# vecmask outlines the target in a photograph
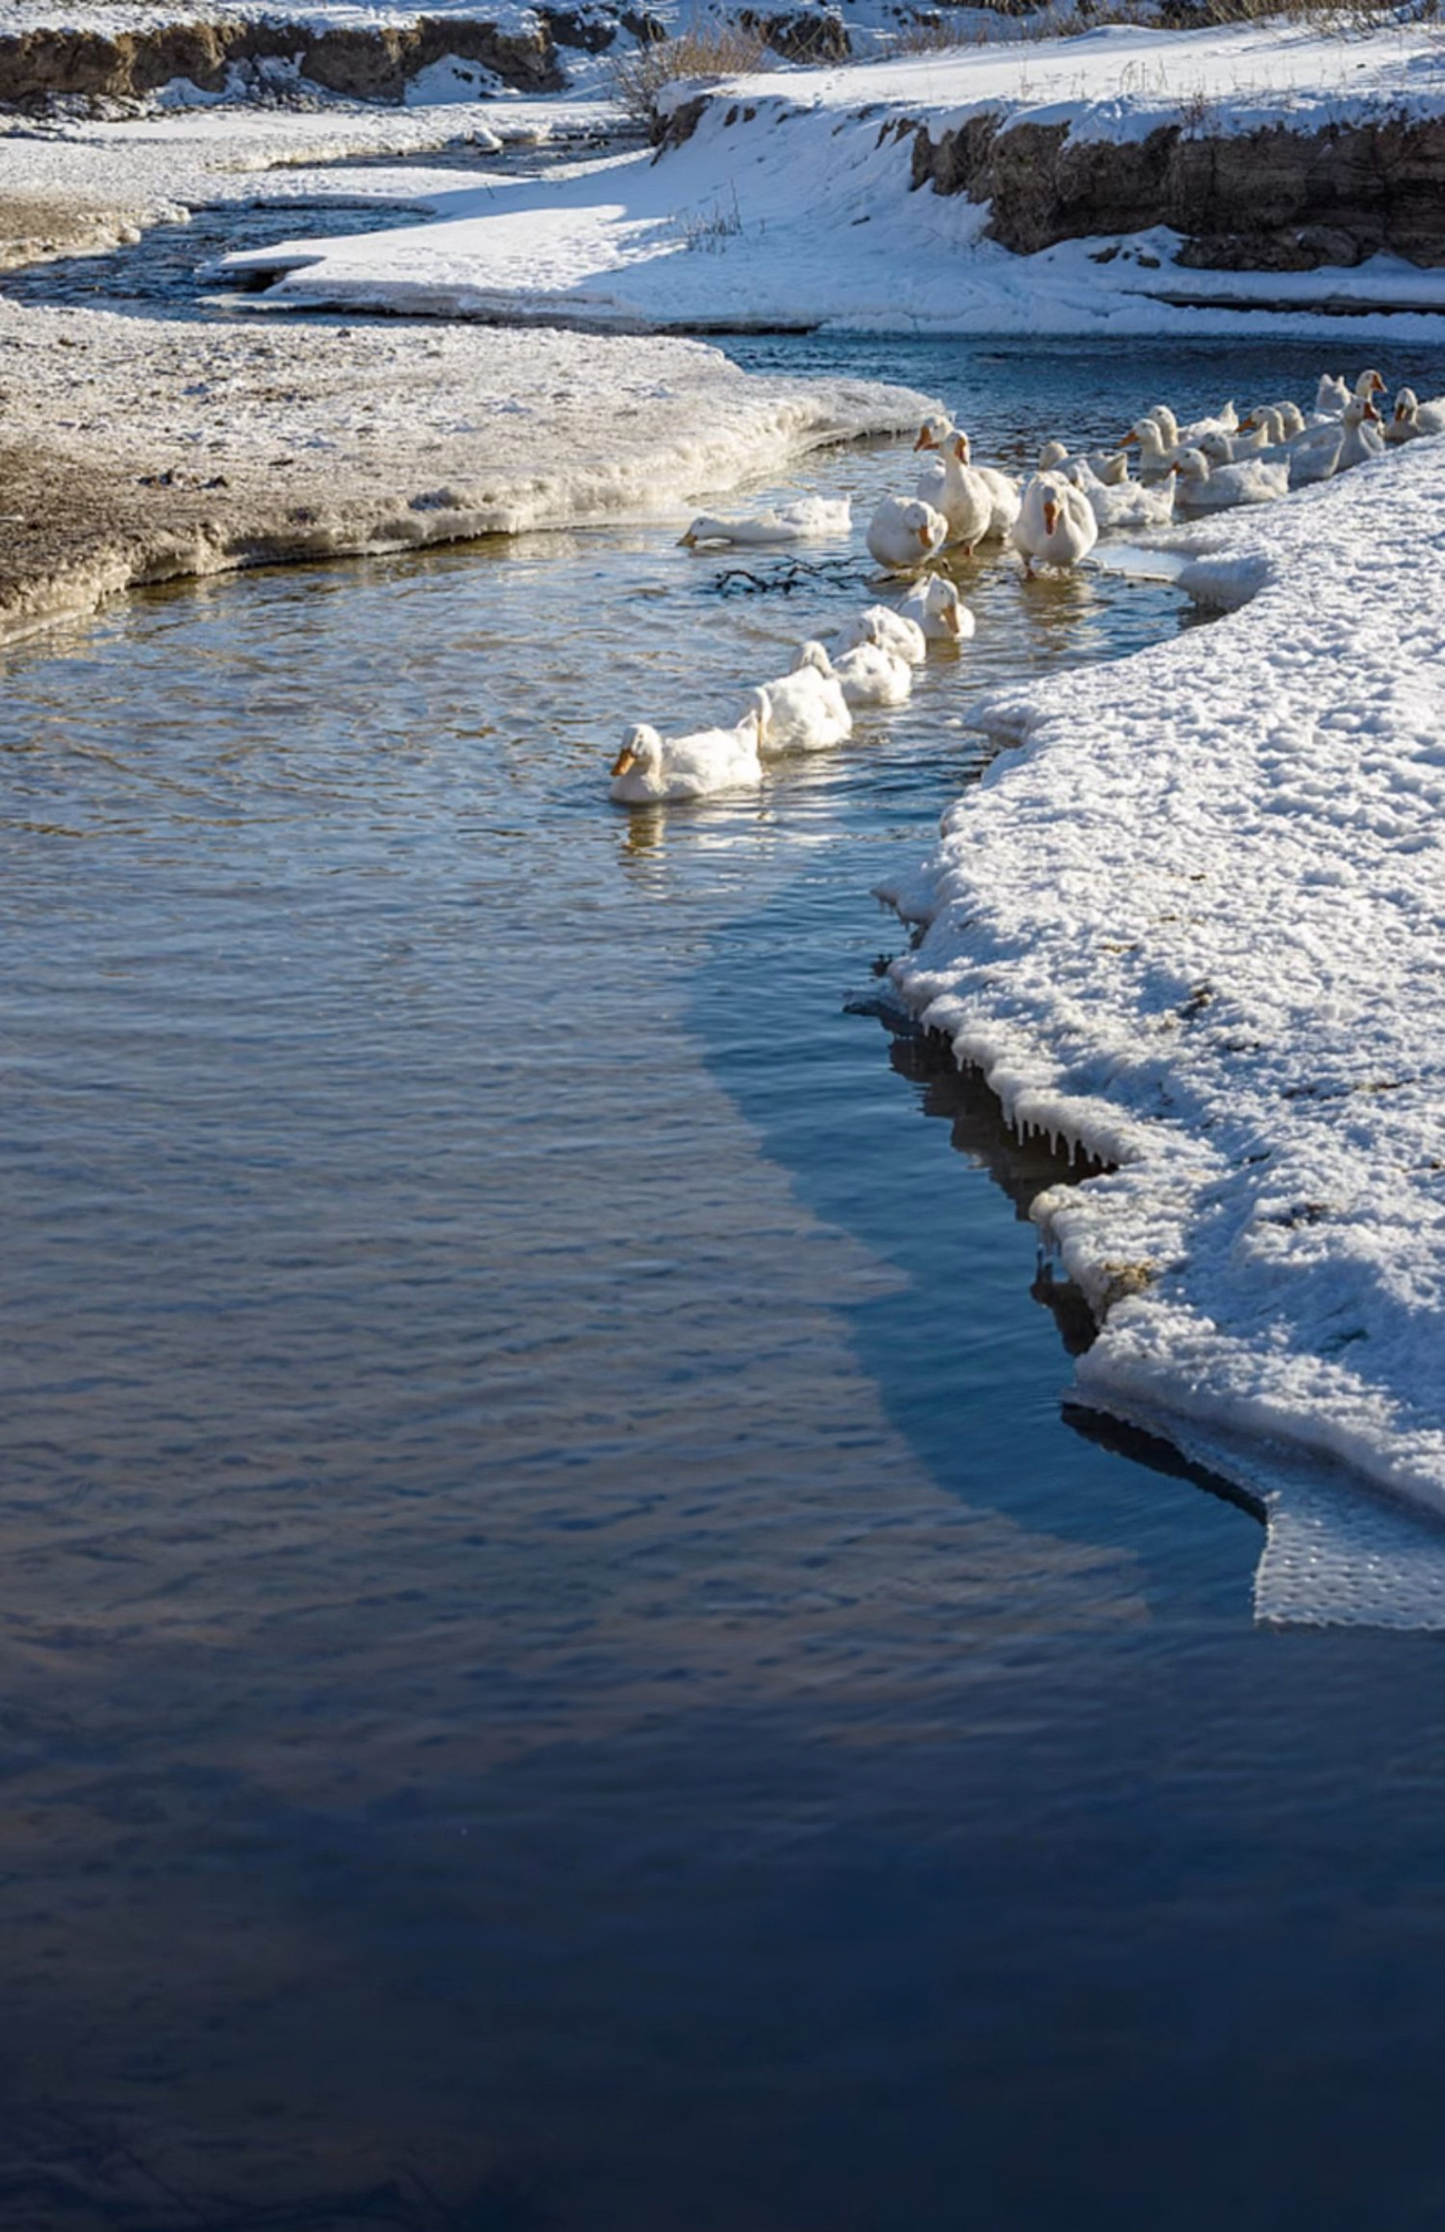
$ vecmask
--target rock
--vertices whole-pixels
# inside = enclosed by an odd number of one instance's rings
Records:
[[[1180,124],[1161,127],[1140,141],[1072,141],[1066,125],[1019,124],[1009,129],[1006,115],[995,111],[974,117],[934,142],[923,125],[913,125],[912,184],[991,203],[988,235],[1016,253],[1032,254],[1061,240],[1169,227],[1186,236],[1180,262],[1202,268],[1300,270],[1358,262],[1382,249],[1429,268],[1445,264],[1445,120],[1399,118],[1302,134],[1279,127],[1241,135],[1187,132]]]

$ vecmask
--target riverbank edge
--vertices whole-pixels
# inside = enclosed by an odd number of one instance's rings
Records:
[[[1139,708],[1143,672],[1177,681],[1196,649],[1188,636],[1125,661],[976,701],[965,717],[1002,747],[985,780],[944,814],[939,847],[915,872],[876,887],[917,938],[889,971],[894,992],[913,1021],[948,1041],[957,1064],[978,1071],[1021,1136],[1040,1131],[1107,1166],[1106,1176],[1040,1193],[1029,1213],[1088,1304],[1100,1337],[1078,1361],[1070,1400],[1160,1435],[1244,1486],[1313,1465],[1439,1518],[1445,1515],[1445,1436],[1417,1389],[1369,1381],[1374,1410],[1323,1355],[1316,1387],[1293,1394],[1264,1370],[1252,1387],[1249,1340],[1208,1314],[1218,1297],[1198,1276],[1196,1203],[1208,1194],[1215,1212],[1231,1187],[1243,1237],[1261,1220],[1256,1184],[1190,1116],[1204,1095],[1183,1054],[1188,1031],[1149,1057],[1160,1066],[1160,1107],[1151,1114],[1136,1083],[1139,1054],[1107,1036],[1119,1009],[1064,1013],[1076,991],[1051,966],[1049,884],[1069,890],[1068,941],[1078,952],[1121,953],[1117,921],[1103,945],[1111,862],[1095,850],[1081,863],[1079,831],[1062,825],[1052,853],[1037,811],[1049,767],[1068,766],[1070,795],[1088,799],[1102,740],[1149,728],[1167,784],[1169,755],[1230,731],[1228,696],[1200,712],[1192,734]],[[1404,472],[1424,499],[1445,458],[1443,437],[1290,501],[1284,531],[1273,536],[1257,511],[1157,538],[1189,553],[1179,586],[1232,622],[1227,657],[1231,674],[1262,670],[1295,600],[1347,629],[1363,593],[1397,572],[1426,613],[1445,608],[1445,538],[1422,544],[1383,524],[1392,490],[1386,475]],[[1344,1158],[1367,1190],[1379,1167],[1440,1125],[1437,1112],[1368,1083],[1345,1088],[1351,1138]],[[1359,675],[1319,651],[1290,680],[1286,695],[1312,715],[1364,695]],[[1349,1041],[1333,1042],[1322,1026],[1317,1040],[1292,1054],[1303,1080],[1279,1089],[1279,1106],[1310,1106],[1318,1073],[1348,1066]],[[1210,1005],[1228,996],[1227,975],[1208,965],[1228,936],[1183,940]],[[1430,1070],[1431,1049],[1405,1014],[1398,1034],[1402,1076]],[[1398,686],[1427,686],[1439,656],[1412,656],[1399,631]],[[999,858],[997,816],[1012,821],[1037,875]],[[1263,707],[1244,743],[1261,754],[1278,709]],[[1223,1122],[1230,1075],[1220,1068],[1210,1123]],[[1166,937],[1152,961],[1160,975],[1173,970],[1179,949]],[[1091,1068],[1122,1086],[1082,1092],[1077,1081]],[[1269,1144],[1285,1187],[1289,1154],[1263,1132],[1253,1145]],[[1316,566],[1322,540],[1336,556],[1327,588]],[[1318,1149],[1319,1134],[1292,1150],[1301,1168]],[[1143,867],[1135,849],[1121,870],[1125,883]],[[1379,999],[1392,1000],[1382,947]],[[1373,1159],[1361,1109],[1378,1126]],[[1268,1100],[1255,1081],[1249,1121]],[[1338,531],[1355,509],[1353,548]],[[1178,873],[1197,884],[1201,855]],[[1398,1434],[1379,1420],[1394,1407]]]
[[[19,369],[10,436],[0,453],[6,535],[0,547],[0,643],[87,615],[127,591],[248,568],[372,556],[658,516],[757,478],[775,478],[815,450],[909,431],[936,401],[883,383],[755,378],[699,343],[653,339],[639,343],[541,330],[456,333],[440,344],[431,329],[290,328],[283,346],[253,327],[123,319],[106,312],[21,310],[7,304],[0,316],[0,377]],[[374,443],[365,457],[339,455],[361,412]],[[77,392],[111,439],[71,417]],[[519,398],[567,396],[550,417]]]

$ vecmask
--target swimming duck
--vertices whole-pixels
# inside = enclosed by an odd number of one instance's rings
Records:
[[[898,608],[900,616],[919,628],[927,640],[959,642],[972,638],[976,629],[975,616],[962,599],[955,585],[943,575],[933,574],[913,587]]]
[[[690,548],[708,544],[740,545],[757,547],[847,536],[851,530],[851,505],[849,499],[829,499],[812,495],[752,516],[729,520],[700,514],[680,539],[680,546]]]
[[[1184,450],[1172,468],[1179,480],[1176,502],[1181,510],[1197,512],[1276,500],[1289,492],[1289,464],[1250,459],[1213,468],[1203,450],[1192,446]]]
[[[876,642],[864,642],[832,659],[822,643],[811,640],[802,646],[795,661],[795,670],[810,668],[836,681],[850,709],[882,708],[903,704],[911,697],[912,679],[910,663]]]
[[[943,547],[950,533],[947,517],[926,501],[890,496],[881,500],[867,528],[867,545],[872,556],[885,570],[906,572],[917,569]]]
[[[611,770],[611,799],[630,806],[701,798],[721,791],[753,786],[763,780],[759,756],[760,723],[757,711],[751,708],[733,730],[713,729],[665,740],[654,727],[643,723],[629,728]]]
[[[810,662],[751,692],[751,705],[760,721],[758,751],[765,757],[827,749],[852,735],[852,717],[838,680]]]
[[[1073,478],[1070,467],[1079,462],[1085,462],[1096,480],[1104,485],[1117,486],[1129,480],[1129,459],[1123,448],[1110,452],[1087,452],[1074,459],[1063,442],[1052,440],[1044,445],[1039,454],[1038,469],[1044,471],[1063,469],[1068,477]]]
[[[1024,490],[1019,518],[1011,530],[1010,540],[1024,557],[1026,574],[1031,576],[1034,562],[1062,568],[1076,565],[1093,547],[1099,533],[1093,508],[1081,490],[1057,473],[1036,474]]]
[[[915,450],[930,450],[937,454],[916,483],[919,498],[943,513],[948,522],[948,542],[962,546],[967,556],[991,530],[994,506],[994,492],[971,463],[971,448],[967,435],[944,420],[926,420],[915,443]]]
[[[876,643],[912,665],[924,662],[927,652],[927,640],[921,627],[912,619],[883,605],[872,605],[845,625],[830,642],[833,653],[845,652],[863,643]]]
[[[1351,390],[1340,376],[1326,373],[1321,375],[1318,382],[1314,408],[1317,415],[1340,417],[1350,399]]]

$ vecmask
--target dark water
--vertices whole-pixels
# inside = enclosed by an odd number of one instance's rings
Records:
[[[5,659],[0,904],[4,943],[3,1320],[0,2224],[26,2232],[392,2225],[488,2232],[938,2232],[1435,2226],[1445,2194],[1437,2083],[1445,1943],[1439,1639],[1254,1630],[1248,1604],[1260,1530],[1248,1513],[1082,1435],[1059,1409],[1069,1367],[1018,1205],[1051,1170],[1013,1147],[975,1085],[929,1074],[863,1010],[897,929],[866,894],[981,764],[962,709],[990,681],[1157,641],[1184,617],[1168,586],[1097,577],[1032,589],[995,563],[967,575],[980,635],[961,661],[931,661],[910,708],[754,797],[630,820],[606,805],[602,772],[625,720],[710,718],[864,593],[861,562],[834,553],[789,593],[771,559],[752,586],[640,529],[235,581],[134,601]],[[1210,401],[1222,361],[910,348],[843,347],[841,360],[958,391],[996,448],[1105,417],[1115,388]],[[811,480],[868,496],[912,464],[882,451],[820,462]]]

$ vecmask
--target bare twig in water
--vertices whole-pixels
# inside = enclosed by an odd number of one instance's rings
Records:
[[[797,586],[824,583],[841,586],[862,585],[868,577],[859,561],[852,559],[811,561],[793,559],[765,574],[741,566],[727,568],[709,584],[717,594],[790,594]]]

